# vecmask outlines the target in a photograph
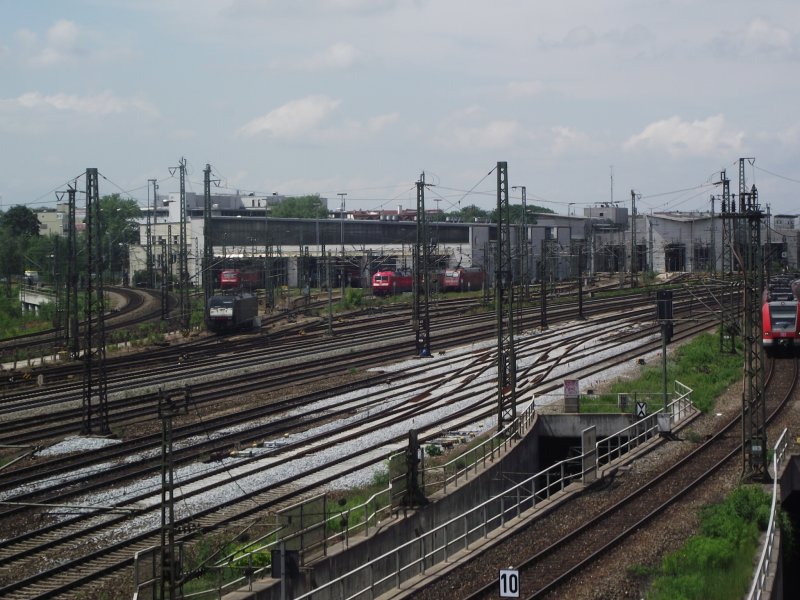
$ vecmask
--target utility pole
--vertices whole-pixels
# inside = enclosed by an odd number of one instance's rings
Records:
[[[327,292],[328,317],[327,332],[329,336],[333,336],[333,321],[332,298],[332,277],[331,279],[332,264],[330,252],[325,255],[324,249],[322,254],[326,256],[326,267]]]
[[[345,294],[345,256],[344,233],[345,205],[345,198],[348,193],[336,193],[340,198],[340,243],[341,247],[340,249],[341,271],[341,298],[344,302]]]
[[[146,267],[147,287],[152,290],[155,286],[154,273],[153,246],[152,233],[152,224],[155,219],[155,212],[157,204],[157,190],[158,188],[156,179],[148,179],[148,200],[146,224]],[[153,197],[152,208],[150,202],[150,184],[152,184]]]
[[[583,265],[584,243],[583,241],[577,241],[575,245],[577,249],[577,275],[578,297],[578,320],[585,320],[585,317],[583,313]]]
[[[762,247],[761,242],[761,225],[763,217],[758,201],[758,193],[754,185],[748,193],[745,180],[745,160],[753,164],[754,158],[740,158],[739,173],[739,198],[741,214],[746,226],[747,238],[741,246],[744,257],[745,286],[744,295],[744,318],[745,379],[742,412],[743,477],[763,482],[768,476],[767,463],[767,451],[766,409],[764,393],[765,381],[763,351],[761,343],[762,328],[761,317],[761,295],[764,288]]]
[[[710,243],[709,258],[711,263],[710,268],[711,274],[716,274],[717,269],[716,264],[716,245],[715,241],[716,237],[715,216],[715,199],[714,195],[711,195],[710,200],[711,207],[710,218]]]
[[[514,345],[512,272],[510,234],[510,212],[508,196],[508,182],[507,161],[497,162],[497,238],[495,276],[495,293],[497,336],[498,386],[498,432],[516,419],[516,361]]]
[[[159,389],[158,415],[162,422],[161,469],[161,554],[160,600],[175,600],[178,596],[180,562],[177,558],[175,548],[174,478],[173,441],[172,421],[175,417],[188,412],[189,393],[187,389],[183,395],[183,404],[178,403],[170,397],[164,395]]]
[[[170,174],[174,176],[175,170],[179,171],[180,188],[179,261],[179,304],[180,326],[184,331],[188,332],[190,326],[191,308],[190,303],[188,265],[187,222],[187,212],[185,186],[186,159],[181,157],[178,167],[170,167]]]
[[[549,246],[547,239],[542,239],[541,246],[541,272],[540,295],[540,326],[542,330],[548,329],[547,310],[547,281],[549,274],[548,262]]]
[[[82,391],[82,405],[83,409],[82,434],[98,433],[105,436],[110,433],[108,422],[105,329],[104,323],[105,305],[102,276],[104,271],[102,245],[102,233],[104,229],[99,201],[98,172],[96,168],[87,168],[86,173],[86,245],[87,267],[84,304],[84,373]],[[94,402],[95,394],[98,399]]]
[[[638,260],[637,231],[636,194],[634,190],[631,190],[631,201],[632,205],[631,214],[631,237],[630,260],[631,286],[632,288],[636,287],[637,283],[636,277],[638,269],[637,258]]]
[[[76,207],[76,187],[69,185],[67,192],[68,199],[67,218],[67,264],[65,310],[65,321],[64,340],[71,358],[77,359],[80,351],[79,330],[78,288],[79,284],[77,261]],[[59,201],[63,198],[63,192],[57,192],[57,197]]]
[[[428,231],[425,210],[424,192],[425,186],[424,172],[416,183],[417,194],[416,215],[417,219],[416,228],[416,242],[413,253],[412,285],[413,307],[412,321],[415,329],[415,336],[416,352],[418,356],[431,357],[429,310],[430,289],[429,272],[429,254]]]
[[[735,284],[733,278],[734,264],[734,248],[735,242],[734,229],[739,227],[734,225],[736,212],[734,202],[730,194],[730,182],[724,169],[720,174],[723,189],[722,198],[722,247],[721,252],[723,277],[728,281],[728,288],[724,295],[721,310],[723,324],[720,330],[720,352],[735,353],[736,349],[735,339],[738,325],[736,319],[738,302]]]
[[[212,212],[211,193],[211,169],[210,164],[206,164],[204,171],[204,192],[203,235],[204,239],[202,276],[206,312],[208,308],[209,299],[213,296],[213,263],[214,257],[213,250],[212,227],[212,221],[211,216]],[[218,179],[213,181],[218,184]]]
[[[527,212],[526,197],[526,186],[512,186],[511,190],[520,188],[521,192],[521,205],[522,209],[520,242],[520,261],[522,276],[523,297],[526,302],[530,297],[529,283],[528,254],[529,256],[528,248],[527,231],[526,216]]]

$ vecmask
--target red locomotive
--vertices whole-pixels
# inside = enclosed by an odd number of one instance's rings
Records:
[[[259,277],[259,273],[253,269],[223,269],[220,274],[220,288],[224,290],[227,289],[250,288],[257,286]]]
[[[442,280],[442,290],[446,292],[449,291],[472,291],[482,289],[485,279],[485,273],[481,268],[475,267],[464,268],[459,266],[458,268],[445,270]]]
[[[410,272],[406,271],[377,271],[372,278],[372,287],[374,295],[390,295],[412,291],[413,285],[413,278]]]

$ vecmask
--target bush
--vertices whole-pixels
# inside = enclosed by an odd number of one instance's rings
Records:
[[[356,288],[346,288],[344,296],[342,300],[342,305],[347,309],[352,309],[361,307],[364,301],[363,290]]]
[[[758,546],[759,533],[764,517],[764,511],[769,512],[771,497],[758,486],[741,486],[732,492],[723,503],[704,507],[701,511],[700,533],[690,538],[682,548],[666,556],[658,569],[658,574],[647,596],[649,600],[685,599],[711,600],[743,597],[752,577],[753,556]]]
[[[440,456],[444,453],[440,445],[434,444],[428,444],[425,449],[426,454],[431,457]]]

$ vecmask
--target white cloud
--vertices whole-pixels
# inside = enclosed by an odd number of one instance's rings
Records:
[[[216,0],[201,2],[195,0],[187,0],[183,11],[179,10],[181,18],[185,18],[183,13],[195,11],[205,12],[209,18],[222,17],[244,22],[266,22],[275,17],[290,17],[309,20],[311,15],[327,17],[348,16],[362,18],[385,14],[401,6],[406,0],[305,0],[301,1],[231,0],[224,4]],[[165,3],[159,0],[156,4],[158,10],[168,10],[178,2]]]
[[[457,126],[450,130],[448,144],[454,146],[471,149],[480,148],[503,148],[512,145],[520,126],[517,121],[509,120],[493,120],[479,126]]]
[[[544,84],[538,81],[515,81],[509,83],[507,87],[509,94],[514,97],[532,97],[541,94],[545,89]]]
[[[715,115],[701,121],[683,121],[677,116],[652,123],[644,128],[642,132],[630,137],[624,144],[625,150],[648,149],[663,150],[674,156],[716,156],[727,152],[741,150],[745,133],[727,128],[723,115]]]
[[[602,144],[592,140],[588,134],[565,126],[556,126],[551,128],[551,132],[553,136],[551,147],[551,153],[556,156],[562,156],[574,152],[596,152],[602,150]]]
[[[513,144],[521,127],[518,121],[509,119],[487,119],[487,113],[482,108],[475,106],[470,106],[454,113],[442,122],[438,129],[434,140],[442,146],[470,151],[479,148],[504,148]]]
[[[773,24],[764,18],[755,18],[743,29],[736,31],[724,31],[711,43],[721,54],[736,57],[759,57],[796,59],[800,48],[796,36],[783,26]]]
[[[103,115],[139,112],[154,116],[158,115],[157,109],[147,101],[139,98],[120,98],[109,91],[105,91],[99,94],[83,96],[61,93],[50,95],[44,95],[39,92],[27,92],[15,98],[0,99],[0,109],[21,109],[34,110],[38,109],[64,111],[94,115]]]
[[[315,95],[291,101],[271,111],[265,115],[254,119],[239,128],[238,133],[247,136],[254,136],[262,132],[278,138],[291,138],[305,134],[319,125],[339,106],[340,102],[323,95]]]
[[[594,45],[597,41],[598,37],[592,29],[587,26],[579,26],[568,31],[563,40],[562,44],[567,47],[576,48],[590,46]]]
[[[40,44],[36,34],[27,30],[18,31],[18,37],[27,49],[29,53],[29,62],[35,66],[48,67],[73,62],[85,53],[80,41],[81,33],[78,27],[74,22],[62,19],[58,21],[46,31],[44,43]]]
[[[298,68],[309,70],[347,69],[357,63],[360,57],[357,49],[352,44],[345,42],[340,42],[330,46],[323,51],[309,57],[294,64]]]
[[[399,114],[395,112],[387,114],[370,117],[367,121],[367,130],[371,133],[377,133],[384,130],[387,126],[395,123],[399,121]]]
[[[361,120],[349,118],[339,123],[334,123],[324,128],[320,128],[309,134],[315,141],[337,145],[355,142],[363,142],[382,133],[386,128],[399,121],[399,113],[390,113],[370,117],[365,120]]]

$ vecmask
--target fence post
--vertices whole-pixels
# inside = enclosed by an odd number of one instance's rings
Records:
[[[327,542],[328,538],[327,533],[327,521],[328,517],[327,506],[327,493],[323,497],[323,517],[322,521],[323,525],[323,530],[322,534],[323,542],[323,556],[327,556]]]

